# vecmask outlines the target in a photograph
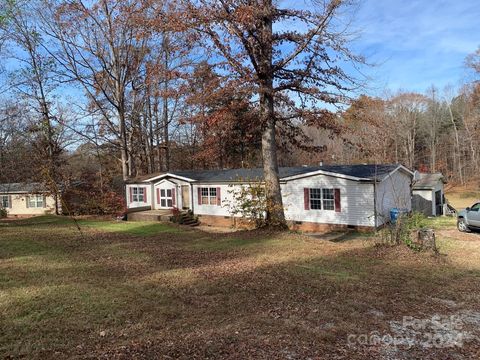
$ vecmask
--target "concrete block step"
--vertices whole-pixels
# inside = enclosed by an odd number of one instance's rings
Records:
[[[127,220],[130,221],[160,221],[160,217],[162,216],[155,214],[143,214],[140,212],[136,213],[132,213],[127,215]],[[164,221],[168,221],[170,219],[168,218]]]

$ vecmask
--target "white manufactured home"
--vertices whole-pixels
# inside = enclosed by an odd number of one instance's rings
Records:
[[[402,165],[334,165],[313,167],[287,167],[279,169],[282,195],[286,218],[291,228],[306,231],[323,231],[341,227],[366,229],[378,227],[390,220],[389,215],[392,208],[411,210],[411,185],[414,174]],[[238,222],[238,218],[230,213],[231,204],[235,201],[233,191],[241,187],[263,179],[263,169],[232,169],[224,170],[174,171],[134,179],[126,185],[126,200],[128,209],[132,211],[136,209],[171,210],[176,209],[189,210],[198,216],[201,223],[219,226],[232,226]]]

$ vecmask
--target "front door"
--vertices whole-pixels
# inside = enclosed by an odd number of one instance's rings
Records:
[[[187,185],[183,185],[181,186],[182,194],[182,208],[185,209],[189,209],[190,207],[190,187]]]
[[[163,208],[172,208],[173,206],[173,194],[172,189],[159,189],[160,191],[160,207]]]

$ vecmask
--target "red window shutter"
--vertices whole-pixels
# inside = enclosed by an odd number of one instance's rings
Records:
[[[160,204],[160,188],[157,188],[156,190],[157,204]]]
[[[142,192],[143,190],[144,203],[147,203],[147,188],[141,188],[143,189]]]
[[[219,187],[216,188],[217,201],[217,205],[220,206],[221,206],[221,188]]]
[[[197,188],[198,192],[198,205],[202,205],[202,201],[201,196],[202,188],[200,187]]]
[[[305,210],[309,210],[310,208],[310,189],[308,188],[304,188],[304,208]]]
[[[172,204],[174,208],[176,205],[176,191],[175,193],[176,189],[174,188],[172,188]]]
[[[132,187],[129,187],[129,195],[130,203],[134,202],[133,201],[133,191]]]
[[[341,212],[341,198],[340,189],[334,189],[335,208],[335,212]]]

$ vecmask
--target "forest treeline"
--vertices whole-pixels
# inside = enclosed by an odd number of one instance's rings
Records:
[[[280,201],[277,166],[359,163],[401,163],[412,169],[444,173],[451,182],[466,183],[479,171],[480,88],[474,78],[459,89],[438,89],[433,86],[423,94],[402,91],[383,97],[358,96],[358,90],[366,79],[346,71],[340,64],[347,62],[366,67],[368,61],[351,51],[346,33],[336,20],[348,10],[349,1],[312,1],[315,9],[283,8],[271,1],[203,1],[104,0],[86,1],[40,0],[36,1],[0,0],[0,55],[2,59],[0,113],[0,182],[41,181],[53,190],[58,184],[77,189],[84,197],[92,200],[85,211],[107,212],[120,201],[124,181],[135,176],[177,169],[214,169],[244,167],[263,167],[266,172],[267,194],[273,203]],[[465,65],[475,76],[480,73],[480,56],[478,52],[466,58]]]

